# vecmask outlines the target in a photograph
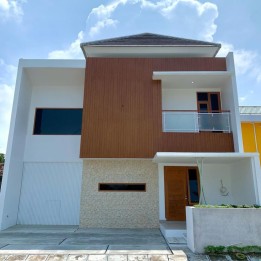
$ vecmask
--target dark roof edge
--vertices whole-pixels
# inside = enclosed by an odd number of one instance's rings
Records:
[[[82,47],[87,46],[94,45],[101,42],[106,41],[116,40],[124,38],[133,37],[142,35],[146,34],[155,35],[166,37],[171,39],[175,38],[179,38],[181,40],[191,41],[208,44],[211,46],[215,46],[220,48],[221,46],[221,44],[212,42],[208,42],[204,41],[191,39],[178,37],[171,36],[167,35],[163,35],[150,33],[143,33],[139,34],[129,35],[118,37],[103,39],[102,39],[95,41],[88,42],[82,43],[79,45]],[[118,46],[116,45],[111,45],[107,44],[109,45],[103,45],[106,46]],[[172,45],[170,46],[174,46],[176,45]],[[147,45],[142,45],[145,46]],[[193,46],[195,45],[190,45]],[[204,46],[203,44],[202,46]]]

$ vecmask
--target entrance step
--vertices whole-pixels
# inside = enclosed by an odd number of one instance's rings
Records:
[[[176,238],[182,238],[186,239],[186,232],[187,234],[186,226],[186,222],[184,221],[160,221],[160,229],[165,238],[168,240],[168,238],[174,238],[173,240]]]
[[[185,237],[168,237],[166,238],[169,244],[183,244],[181,245],[187,244],[187,241]]]

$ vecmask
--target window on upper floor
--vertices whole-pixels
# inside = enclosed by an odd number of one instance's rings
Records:
[[[197,96],[198,112],[203,113],[221,112],[220,97],[220,93],[218,92],[199,92],[198,91]]]
[[[77,108],[56,108],[52,109],[46,108],[37,108],[35,112],[35,118],[33,134],[36,135],[81,135],[82,119],[82,109]]]

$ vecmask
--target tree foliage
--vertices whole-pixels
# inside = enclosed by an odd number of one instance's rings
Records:
[[[5,154],[1,153],[0,154],[0,163],[4,163],[5,161]]]

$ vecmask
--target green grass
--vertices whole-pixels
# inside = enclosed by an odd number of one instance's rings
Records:
[[[205,253],[210,254],[221,254],[228,253],[226,254],[237,253],[242,253],[246,254],[253,253],[261,253],[261,246],[255,246],[257,245],[249,246],[245,246],[241,247],[237,246],[227,246],[229,247],[221,246],[214,246],[210,245],[206,247],[205,248]]]
[[[259,205],[235,205],[229,204],[213,205],[205,205],[197,204],[199,205],[194,205],[194,207],[199,208],[253,208],[257,209],[261,208],[261,206]]]

